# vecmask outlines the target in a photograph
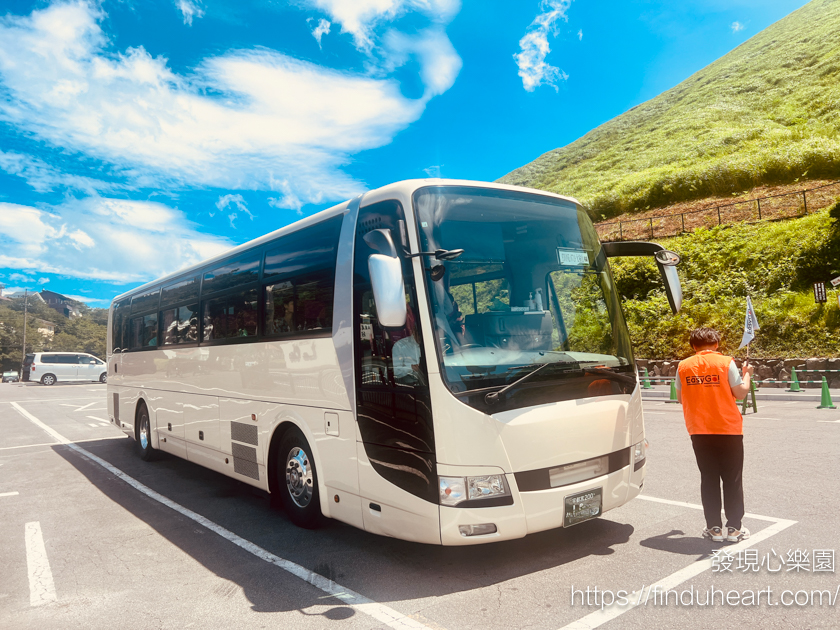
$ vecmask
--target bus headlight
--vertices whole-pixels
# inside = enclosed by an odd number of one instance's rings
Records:
[[[469,500],[502,496],[508,494],[503,475],[488,475],[476,477],[466,477],[467,482],[468,496]]]
[[[644,464],[646,457],[647,440],[642,440],[634,445],[634,471],[638,470]]]
[[[461,477],[439,477],[439,490],[440,504],[451,506],[466,500],[466,489],[465,478]]]
[[[503,475],[485,475],[473,477],[439,477],[439,493],[441,505],[453,506],[467,500],[479,500],[511,495]]]

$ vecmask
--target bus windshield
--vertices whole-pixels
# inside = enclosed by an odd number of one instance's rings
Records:
[[[439,186],[419,189],[414,198],[422,251],[463,249],[461,256],[447,261],[424,255],[427,290],[441,371],[449,390],[465,403],[489,413],[562,400],[631,393],[636,383],[631,344],[610,271],[592,223],[583,210],[573,202],[541,195],[470,187]]]

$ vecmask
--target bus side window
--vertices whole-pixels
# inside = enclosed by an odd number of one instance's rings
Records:
[[[204,328],[203,341],[207,341],[231,338],[257,336],[257,306],[258,296],[256,288],[242,292],[232,293],[208,300],[203,302],[203,310]]]

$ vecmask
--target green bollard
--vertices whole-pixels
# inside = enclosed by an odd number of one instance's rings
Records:
[[[826,377],[822,376],[821,404],[816,409],[836,409],[832,402],[827,382]]]
[[[746,395],[743,401],[741,413],[744,415],[748,406],[748,402],[751,398],[751,404],[754,413],[757,413],[757,407],[755,393],[755,381],[751,379],[750,388],[750,392]]]
[[[677,396],[676,386],[675,384],[676,380],[672,380],[670,390],[670,399],[665,402],[668,403],[679,403]]]
[[[647,390],[648,390],[652,389],[647,368],[645,366],[644,371],[644,375],[642,381],[642,389]]]
[[[791,376],[791,387],[785,391],[792,392],[801,392],[801,390],[796,371],[795,367],[792,367]]]

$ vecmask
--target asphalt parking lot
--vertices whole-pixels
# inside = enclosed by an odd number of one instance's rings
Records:
[[[0,628],[325,628],[427,628],[436,629],[577,628],[838,627],[840,580],[832,559],[840,542],[840,503],[837,478],[840,473],[840,410],[816,410],[816,402],[765,401],[745,419],[745,493],[751,539],[735,545],[714,544],[700,538],[699,478],[679,405],[645,401],[647,438],[650,442],[644,496],[587,523],[498,544],[460,548],[432,547],[374,536],[330,520],[317,531],[299,530],[270,505],[269,495],[170,455],[146,464],[135,455],[133,442],[107,422],[104,385],[92,384],[5,384],[0,389]],[[810,593],[824,591],[822,605]]]

